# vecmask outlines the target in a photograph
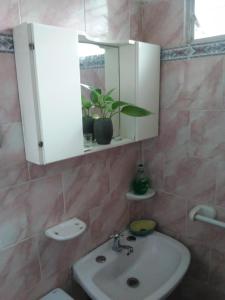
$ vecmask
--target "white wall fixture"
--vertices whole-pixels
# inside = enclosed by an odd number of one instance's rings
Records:
[[[77,218],[73,218],[48,229],[45,231],[45,235],[50,238],[59,241],[64,241],[69,240],[75,238],[80,235],[84,232],[86,228],[86,224],[84,222]]]
[[[189,218],[193,221],[198,221],[206,223],[220,227],[225,228],[225,222],[220,221],[216,219],[216,209],[213,207],[206,205],[199,205],[195,207],[189,212]]]
[[[148,190],[145,194],[141,195],[137,195],[135,194],[131,191],[130,191],[126,193],[126,197],[129,201],[130,200],[138,201],[151,199],[156,194],[155,190],[151,189],[148,189]]]
[[[87,152],[95,152],[158,136],[159,96],[160,52],[160,46],[141,42],[130,41],[120,42],[102,42],[91,39],[84,35],[79,35],[72,29],[36,24],[23,23],[15,28],[13,33],[19,93],[23,127],[26,158],[30,162],[41,165],[85,154]],[[115,88],[119,99],[144,108],[154,113],[150,116],[135,118],[120,114],[118,118],[113,117],[115,136],[110,145],[102,145],[94,144],[85,148],[83,135],[80,78],[80,66],[78,50],[78,42],[99,45],[103,48],[111,47],[115,49],[106,52],[105,60],[108,64],[106,70],[106,89]],[[113,57],[117,57],[117,63],[113,64]],[[118,67],[118,78],[116,78],[116,64]]]

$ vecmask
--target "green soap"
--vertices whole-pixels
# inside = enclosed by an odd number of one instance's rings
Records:
[[[137,220],[130,223],[129,228],[130,232],[135,235],[140,236],[145,236],[153,232],[156,226],[157,225],[155,221],[153,220],[141,219],[143,220]]]

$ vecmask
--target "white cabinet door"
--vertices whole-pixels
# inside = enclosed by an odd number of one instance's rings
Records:
[[[25,134],[25,146],[28,160],[40,164],[45,164],[72,157],[83,154],[82,117],[80,86],[80,82],[79,59],[77,51],[78,45],[78,38],[73,30],[57,27],[35,24],[23,24],[25,31],[27,33],[29,42],[34,45],[34,49],[29,49],[29,55],[19,47],[22,42],[16,42],[21,36],[19,28],[14,30],[15,49],[17,64],[17,68],[20,96],[22,114],[24,131],[29,131],[25,128],[29,125],[30,118],[35,119],[37,123],[36,128],[39,132],[34,134],[32,138],[30,135],[26,141],[27,134]],[[22,77],[26,71],[25,65],[31,69],[33,96],[29,93],[24,92],[24,85],[29,85],[30,82],[24,83]],[[39,162],[37,156],[33,157],[30,151],[34,144],[39,148]],[[29,102],[33,102],[34,111],[30,111],[30,115],[23,108],[31,103]],[[29,46],[24,39],[25,45],[22,46],[24,50]],[[28,64],[21,64],[21,61],[29,60]]]
[[[120,47],[120,98],[133,104],[144,108],[154,113],[146,117],[134,118],[127,116],[121,115],[121,135],[137,141],[158,136],[159,108],[159,97],[160,63],[160,46],[141,42],[135,42],[135,44],[125,45]]]
[[[137,141],[158,136],[159,118],[159,94],[160,72],[160,46],[141,42],[137,42],[136,45],[136,59],[137,63],[136,76],[137,83],[136,84],[136,104],[147,109],[154,113],[147,117],[136,118],[136,132],[135,136]]]

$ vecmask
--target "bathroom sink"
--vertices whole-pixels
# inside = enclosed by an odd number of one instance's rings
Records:
[[[116,252],[112,250],[112,239],[106,242],[82,258],[73,265],[73,272],[74,278],[83,288],[90,297],[94,300],[158,300],[165,299],[172,291],[182,279],[188,268],[190,261],[190,254],[188,249],[178,241],[158,232],[152,234],[145,237],[136,237],[136,241],[128,241],[127,239],[130,234],[124,231],[124,235],[121,239],[121,244],[131,245],[135,251],[128,256],[125,249],[121,252]]]

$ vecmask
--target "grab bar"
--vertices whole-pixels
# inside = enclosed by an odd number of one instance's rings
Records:
[[[199,221],[213,225],[223,228],[225,228],[225,222],[220,221],[216,219],[216,209],[213,207],[206,205],[199,205],[195,207],[190,211],[189,216],[192,221]]]

